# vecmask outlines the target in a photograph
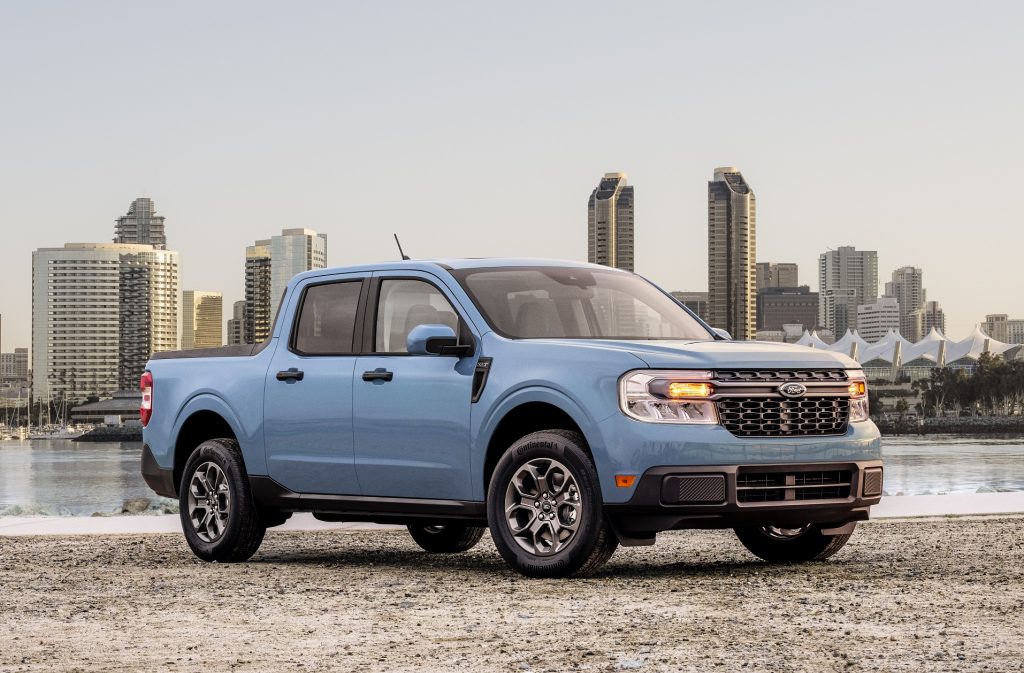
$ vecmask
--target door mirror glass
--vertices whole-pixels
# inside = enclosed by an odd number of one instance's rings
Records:
[[[415,326],[407,337],[407,352],[411,354],[424,355],[441,355],[445,350],[458,346],[458,340],[454,330],[450,326],[439,324],[423,324]]]

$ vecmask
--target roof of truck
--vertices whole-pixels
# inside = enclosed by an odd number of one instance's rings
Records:
[[[533,258],[441,258],[439,259],[418,259],[389,261],[358,265],[320,269],[305,272],[295,277],[297,279],[334,273],[406,270],[435,271],[439,269],[451,270],[475,268],[520,267],[572,267],[602,269],[607,271],[610,267],[568,260]]]

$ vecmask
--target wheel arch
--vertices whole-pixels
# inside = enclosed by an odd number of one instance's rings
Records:
[[[179,416],[178,428],[174,435],[173,482],[178,493],[185,464],[191,454],[198,445],[207,440],[220,438],[231,439],[241,444],[242,435],[238,430],[239,426],[238,421],[222,401],[212,396],[203,396],[191,399]],[[241,459],[244,468],[245,457],[243,452]]]

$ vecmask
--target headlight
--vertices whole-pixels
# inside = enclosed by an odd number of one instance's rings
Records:
[[[867,384],[862,372],[858,370],[853,370],[847,372],[849,382],[848,391],[850,398],[850,414],[849,418],[850,422],[861,422],[869,420],[869,408],[867,390]]]
[[[620,380],[619,393],[621,410],[628,416],[637,420],[647,422],[701,424],[718,424],[714,403],[708,399],[714,394],[711,371],[640,370],[627,373]]]

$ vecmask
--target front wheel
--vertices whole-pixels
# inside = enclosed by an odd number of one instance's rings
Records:
[[[179,492],[180,517],[186,541],[196,556],[206,561],[236,562],[248,560],[259,547],[266,533],[266,526],[261,518],[252,495],[238,444],[232,439],[212,439],[199,445],[186,463]]]
[[[579,433],[561,430],[547,430],[529,434],[513,444],[498,462],[489,485],[487,500],[488,521],[496,548],[512,568],[529,577],[563,577],[591,573],[608,560],[618,545],[618,540],[604,519],[602,499],[596,470],[585,449],[585,442]]]
[[[825,560],[840,550],[850,538],[852,534],[828,535],[823,534],[819,525],[808,524],[804,526],[787,528],[775,526],[747,527],[736,528],[735,532],[741,543],[754,555],[766,561],[774,563],[796,563]]]
[[[416,543],[427,552],[436,553],[459,553],[469,550],[479,542],[486,528],[463,525],[411,525],[407,526],[410,534]]]

